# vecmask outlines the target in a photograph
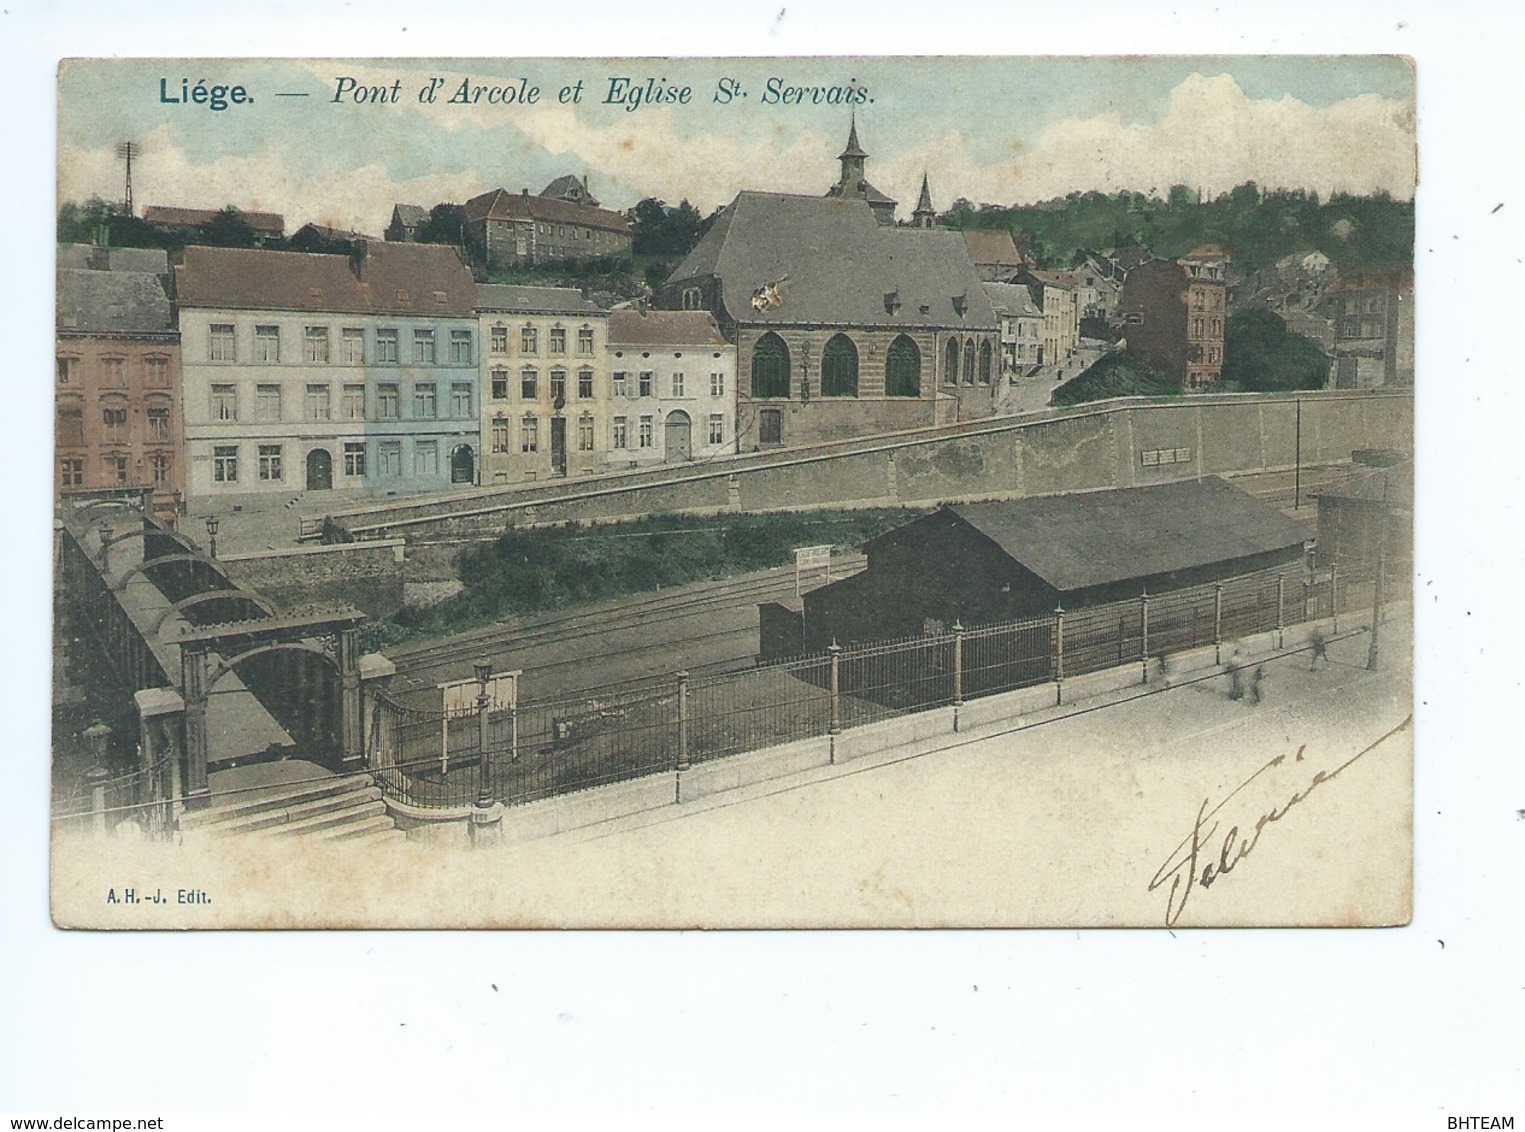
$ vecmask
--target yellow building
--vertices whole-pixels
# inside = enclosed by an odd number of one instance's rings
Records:
[[[485,283],[477,287],[482,353],[482,484],[486,486],[592,474],[601,468],[608,445],[610,389],[606,314],[574,289]]]

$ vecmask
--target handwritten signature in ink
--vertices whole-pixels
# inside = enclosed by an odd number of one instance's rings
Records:
[[[1320,770],[1281,803],[1261,812],[1250,828],[1235,824],[1219,835],[1223,820],[1217,816],[1233,799],[1267,773],[1284,765],[1288,756],[1284,754],[1270,759],[1215,805],[1204,797],[1191,832],[1179,843],[1151,879],[1147,890],[1153,892],[1168,884],[1165,921],[1167,928],[1176,924],[1196,889],[1208,889],[1253,853],[1266,829],[1283,818],[1321,787],[1330,782],[1388,740],[1413,724],[1411,715],[1385,734],[1331,770]],[[1294,763],[1305,761],[1306,743],[1295,752]]]

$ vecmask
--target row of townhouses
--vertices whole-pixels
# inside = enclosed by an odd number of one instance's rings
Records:
[[[735,453],[735,352],[706,312],[603,311],[570,289],[476,284],[455,249],[436,245],[358,241],[351,256],[189,246],[172,269],[162,253],[125,250],[80,254],[65,248],[60,260],[94,265],[60,267],[58,281],[57,474],[59,489],[153,485],[164,509],[214,510],[307,492],[407,494],[467,486],[518,483],[667,461],[708,459]]]
[[[740,191],[647,304],[602,309],[573,288],[478,283],[459,249],[416,240],[428,215],[421,206],[396,205],[385,241],[324,230],[311,252],[188,246],[171,265],[162,251],[72,247],[59,250],[57,483],[60,489],[153,485],[165,510],[211,510],[306,492],[396,495],[590,475],[651,463],[696,461],[946,423],[992,413],[997,386],[1066,362],[1079,347],[1081,319],[1104,320],[1123,332],[1128,350],[1186,388],[1211,388],[1222,372],[1230,258],[1226,249],[1206,246],[1178,259],[1150,258],[1144,248],[1088,258],[1070,271],[1040,270],[1008,232],[939,229],[926,176],[909,222],[895,220],[897,202],[870,184],[854,120],[836,179],[820,196]],[[493,190],[462,206],[467,238],[499,268],[630,252],[626,220],[600,207],[584,177],[564,176],[536,195]],[[1375,340],[1390,328],[1367,313],[1377,300],[1364,293],[1352,298],[1349,326]],[[206,219],[159,208],[159,225]]]

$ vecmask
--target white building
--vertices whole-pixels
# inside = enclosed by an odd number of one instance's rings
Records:
[[[612,467],[705,460],[736,453],[736,349],[721,334],[713,316],[705,311],[660,311],[623,307],[609,312],[608,345],[611,387],[607,460]]]
[[[1032,296],[1029,287],[1020,284],[984,283],[984,288],[998,319],[1002,374],[1008,378],[1025,374],[1040,364],[1044,322],[1044,312]]]
[[[311,492],[399,494],[436,490],[475,482],[480,425],[475,284],[454,249],[441,246],[361,241],[351,256],[203,247],[188,247],[175,270],[176,302],[183,345],[182,377],[189,509],[202,512]]]

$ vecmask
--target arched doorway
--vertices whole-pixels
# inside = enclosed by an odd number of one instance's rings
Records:
[[[456,484],[473,484],[475,480],[475,469],[474,452],[471,446],[463,443],[455,448],[451,456],[451,483]]]
[[[326,449],[316,448],[309,452],[306,459],[306,490],[312,491],[332,489],[333,483],[332,456]]]
[[[675,410],[668,414],[664,424],[664,444],[665,460],[688,460],[691,456],[692,434],[692,425],[690,416],[683,410]]]

